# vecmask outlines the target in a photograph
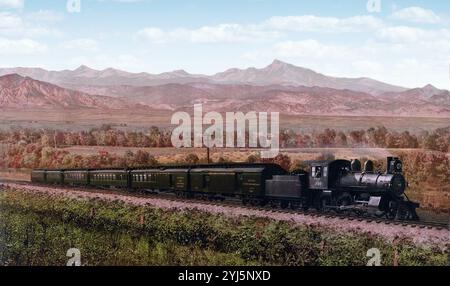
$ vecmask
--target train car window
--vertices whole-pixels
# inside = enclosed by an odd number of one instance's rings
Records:
[[[210,181],[210,179],[209,175],[204,175],[203,178],[203,187],[207,187]]]
[[[324,167],[323,170],[323,176],[326,177],[328,176],[328,167]]]
[[[312,167],[312,177],[315,178],[321,178],[323,174],[322,169],[322,167],[320,166],[315,166],[317,167]]]

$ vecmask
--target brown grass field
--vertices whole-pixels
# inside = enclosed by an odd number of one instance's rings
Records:
[[[15,110],[7,110],[3,109],[0,113],[0,129],[19,128],[46,128],[62,130],[86,130],[108,124],[121,128],[135,131],[146,130],[152,126],[157,126],[161,128],[172,128],[176,126],[170,124],[170,120],[173,112],[164,110],[140,110],[120,111],[110,110],[100,111],[92,109],[75,110],[71,109],[57,110],[35,110],[31,109]],[[428,131],[449,126],[449,118],[397,117],[380,117],[344,116],[315,116],[311,115],[303,116],[285,116],[281,115],[280,124],[282,128],[290,128],[297,132],[300,131],[309,132],[313,130],[322,130],[326,128],[333,128],[337,130],[344,130],[367,129],[371,127],[384,126],[389,129],[402,132],[406,130],[415,133],[423,131]]]

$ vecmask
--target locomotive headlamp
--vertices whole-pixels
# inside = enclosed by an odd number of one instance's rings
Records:
[[[395,164],[395,170],[398,172],[402,172],[402,163],[399,161],[398,160]]]
[[[398,158],[392,157],[388,157],[387,160],[387,173],[389,174],[402,173],[402,168],[403,166],[401,160]]]

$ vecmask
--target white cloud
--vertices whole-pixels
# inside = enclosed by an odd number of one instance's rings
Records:
[[[7,29],[13,29],[22,26],[22,19],[16,15],[13,14],[8,12],[0,12],[0,30]]]
[[[63,19],[63,15],[62,14],[55,11],[49,10],[39,10],[26,15],[29,20],[40,22],[57,22],[62,20]]]
[[[42,25],[40,21],[33,19],[33,13],[23,18],[16,14],[8,12],[0,12],[0,34],[9,36],[18,37],[34,38],[38,37],[47,36],[58,37],[63,34],[59,29],[46,25]],[[45,13],[39,13],[39,17],[47,17],[47,21],[52,14],[44,12]],[[55,18],[52,19],[56,20]]]
[[[96,51],[99,49],[99,45],[97,41],[92,39],[87,38],[83,38],[81,39],[76,39],[68,41],[65,42],[61,44],[62,48],[68,49],[70,50],[91,51]]]
[[[394,19],[408,21],[418,23],[439,23],[442,19],[431,10],[422,8],[421,7],[413,6],[415,7],[410,7],[394,12],[390,17]]]
[[[0,38],[0,54],[5,55],[31,55],[45,53],[47,49],[46,45],[40,43],[30,39],[11,40],[4,38]]]
[[[279,17],[281,16],[272,17],[265,21],[261,26],[267,28],[278,30],[294,31],[313,32],[331,33],[334,32],[356,32],[366,30],[371,30],[379,28],[384,25],[382,20],[371,16],[357,16],[346,18],[324,17],[320,17],[312,15],[304,15],[302,16],[287,16]]]
[[[166,33],[161,29],[153,27],[149,27],[141,30],[136,33],[136,37],[142,39],[148,40],[152,42],[160,43],[164,42],[166,37]]]
[[[178,41],[197,43],[223,43],[246,42],[251,42],[264,41],[276,38],[280,36],[279,32],[271,31],[267,31],[259,29],[255,26],[249,26],[237,24],[222,24],[214,26],[204,26],[197,29],[193,29],[179,28],[166,31],[155,27],[148,27],[137,32],[136,36],[140,39],[144,39],[158,43]]]
[[[435,41],[445,39],[450,39],[450,31],[445,29],[438,29],[430,30],[424,29],[405,26],[395,26],[381,29],[376,33],[377,37],[384,40],[388,40],[393,42],[406,43],[415,43],[427,41]]]
[[[180,28],[165,30],[155,27],[148,27],[141,30],[136,33],[137,39],[145,39],[155,43],[161,43],[179,41],[198,43],[222,43],[245,42],[260,42],[271,41],[282,37],[285,32],[311,32],[332,33],[357,32],[368,31],[378,29],[385,25],[382,20],[372,16],[356,16],[347,18],[319,17],[311,15],[299,16],[272,17],[267,20],[260,23],[249,25],[245,25],[233,23],[228,23],[211,26],[205,26],[195,29]]]
[[[17,9],[23,8],[24,4],[24,0],[0,0],[0,7],[12,8]]]

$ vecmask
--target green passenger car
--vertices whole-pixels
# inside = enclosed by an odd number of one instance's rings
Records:
[[[102,186],[107,187],[109,186],[123,188],[128,188],[128,171],[120,169],[122,170],[98,170],[90,171],[90,185],[97,186]]]
[[[63,172],[60,170],[47,170],[46,173],[46,182],[52,184],[63,184],[64,182],[63,176]]]
[[[71,170],[67,171],[64,171],[64,181],[66,184],[75,185],[89,185],[89,172],[86,170]]]
[[[161,173],[159,169],[143,169],[141,170],[135,170],[131,171],[131,176],[130,174],[131,182],[131,186],[133,189],[142,190],[159,190],[158,178],[160,177],[160,173]]]
[[[46,182],[46,171],[44,170],[33,170],[31,174],[31,181],[34,182],[38,183],[42,183]]]

